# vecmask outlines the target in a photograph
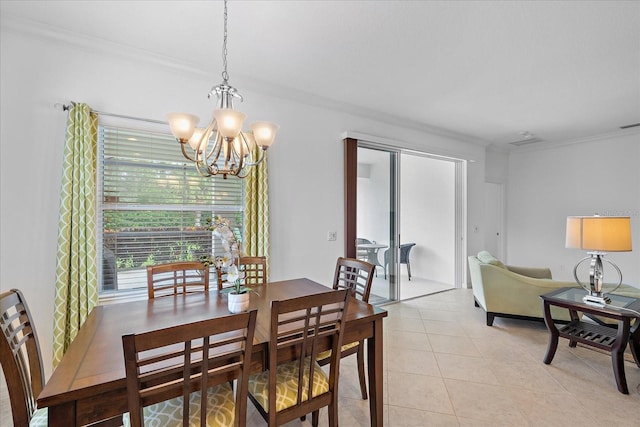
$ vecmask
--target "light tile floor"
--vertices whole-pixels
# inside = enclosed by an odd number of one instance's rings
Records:
[[[456,289],[385,306],[390,315],[385,319],[384,400],[385,426],[603,426],[640,426],[640,369],[633,363],[625,363],[629,395],[617,392],[609,356],[586,348],[569,348],[567,340],[561,339],[556,355],[551,365],[542,363],[547,343],[547,331],[543,323],[497,318],[492,327],[485,326],[485,312],[474,306],[471,289]],[[342,360],[341,366],[339,422],[343,426],[369,426],[368,401],[360,400],[354,356]],[[248,426],[264,426],[263,418],[251,408]],[[320,426],[327,426],[326,409],[320,414]],[[309,426],[310,422],[293,421],[288,426]]]
[[[567,340],[561,339],[556,355],[551,365],[542,364],[547,342],[547,331],[543,323],[496,318],[493,328],[486,326],[484,311],[474,307],[471,290],[456,289],[386,306],[390,316],[384,320],[384,405],[385,427],[408,426],[640,426],[640,369],[633,363],[625,363],[629,395],[617,392],[609,355],[580,347],[569,349]],[[368,402],[360,398],[354,355],[341,362],[339,424],[348,427],[369,425]],[[266,425],[255,409],[249,403],[248,426],[254,427]],[[1,426],[10,426],[6,399],[2,399]],[[293,421],[288,426],[311,426],[310,417],[305,422]],[[324,409],[320,415],[320,426],[327,426],[327,413]]]

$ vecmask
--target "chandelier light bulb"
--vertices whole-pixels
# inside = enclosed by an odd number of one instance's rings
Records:
[[[192,136],[189,138],[188,142],[190,146],[193,150],[197,150],[205,130],[205,129],[196,127],[193,132]],[[201,153],[206,147],[206,142],[200,151]]]
[[[257,145],[264,149],[266,149],[272,145],[279,127],[278,125],[270,122],[266,122],[258,122],[252,123],[251,128],[253,132],[253,136]]]
[[[232,139],[238,136],[242,128],[246,116],[244,113],[230,109],[216,109],[213,114],[217,123],[218,131],[223,137]]]
[[[194,115],[185,113],[168,113],[166,116],[170,126],[170,129],[175,138],[183,142],[189,140],[193,134],[196,125],[199,121],[198,117]]]

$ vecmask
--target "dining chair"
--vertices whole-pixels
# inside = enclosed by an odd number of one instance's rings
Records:
[[[248,286],[255,285],[263,285],[267,283],[267,268],[266,257],[263,256],[259,257],[239,257],[239,270],[242,276],[243,284]]]
[[[400,264],[407,264],[408,280],[411,280],[411,275],[410,254],[411,250],[417,243],[408,243],[406,244],[401,244],[399,248],[400,250]],[[384,266],[384,274],[385,280],[387,277],[387,271],[388,265],[390,261],[390,252],[389,254],[390,249],[387,249],[384,254],[385,265]]]
[[[209,268],[205,266],[199,261],[186,261],[161,264],[147,267],[148,298],[152,299],[156,297],[209,290]]]
[[[268,370],[251,376],[249,380],[249,398],[270,426],[277,426],[312,413],[312,426],[317,427],[320,407],[328,406],[329,426],[338,426],[338,378],[340,358],[338,354],[342,342],[349,290],[339,290],[278,301],[272,301],[268,365]],[[328,376],[317,363],[317,356],[322,345],[330,345],[332,352]],[[278,363],[278,360],[292,360],[291,362]]]
[[[123,417],[124,425],[138,427],[145,425],[178,426],[246,426],[247,390],[251,361],[252,347],[257,315],[257,309],[253,311],[195,322],[138,334],[127,334],[122,337],[125,365],[129,413]],[[235,396],[231,383],[237,377]]]
[[[0,326],[4,339],[0,340],[0,360],[7,385],[14,426],[47,426],[47,408],[37,408],[36,399],[44,387],[44,371],[38,337],[28,306],[22,292],[16,289],[11,290],[0,293]]]
[[[239,273],[244,276],[240,279],[243,285],[249,286],[254,285],[263,285],[267,283],[267,268],[266,257],[262,256],[258,257],[253,257],[243,256],[237,260]],[[217,282],[218,290],[221,290],[231,285],[227,282],[227,272],[221,267],[216,267],[217,277]]]
[[[333,285],[333,289],[349,289],[355,298],[364,302],[368,302],[375,270],[375,266],[368,262],[356,259],[339,257],[337,261],[334,276]],[[364,363],[364,340],[350,343],[342,345],[340,354],[341,358],[356,354],[357,360],[357,366],[362,399],[368,398],[366,385]],[[330,362],[330,351],[325,351],[318,356],[318,363],[323,366]]]
[[[18,427],[27,426],[48,426],[48,408],[37,408],[37,398],[45,385],[43,365],[39,341],[33,320],[25,298],[21,291],[16,289],[11,290],[0,293],[0,329],[5,339],[0,339],[0,362],[6,381],[14,426]],[[122,417],[115,417],[96,424],[102,426],[120,426],[122,422]]]
[[[374,243],[374,242],[365,238],[356,238],[356,248],[357,258],[360,259],[366,260],[368,255],[368,250],[366,249],[361,249],[357,247],[358,245],[365,244],[370,244]]]

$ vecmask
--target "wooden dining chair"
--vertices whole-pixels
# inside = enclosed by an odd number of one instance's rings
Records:
[[[38,338],[29,308],[22,292],[16,289],[11,290],[0,293],[0,329],[5,339],[0,339],[0,362],[6,381],[14,426],[41,426],[46,427],[48,423],[48,413],[47,408],[37,408],[37,398],[45,385],[43,365]],[[119,426],[123,423],[121,417],[115,417],[96,424],[96,426]]]
[[[266,257],[263,256],[259,257],[247,257],[239,257],[239,268],[241,275],[244,274],[243,281],[246,286],[259,285],[263,285],[267,283],[267,266]]]
[[[341,346],[348,301],[348,290],[339,290],[279,301],[272,301],[268,365],[268,370],[251,376],[249,380],[249,397],[269,426],[277,426],[312,413],[312,426],[317,427],[320,407],[328,406],[329,426],[338,426],[338,378],[340,357],[338,353]],[[333,351],[328,376],[316,362],[317,356],[322,345],[329,344]],[[277,360],[292,360],[289,362],[279,364]]]
[[[156,297],[209,290],[209,268],[205,266],[199,261],[187,261],[162,264],[147,267],[148,298],[152,299]]]
[[[334,276],[333,289],[349,289],[356,299],[368,302],[375,270],[375,266],[368,262],[356,259],[339,257],[337,261]],[[367,394],[364,364],[364,340],[343,345],[341,349],[341,357],[346,357],[357,353],[357,365],[362,399],[367,399]],[[319,364],[323,366],[330,362],[330,352],[324,352],[319,355]]]
[[[263,285],[267,283],[267,268],[266,257],[252,257],[244,256],[246,257],[241,257],[237,260],[239,272],[244,276],[241,280],[243,285],[247,286],[258,285]],[[218,290],[221,290],[229,286],[227,279],[227,273],[222,267],[216,267],[217,277],[217,282]]]
[[[37,408],[36,399],[44,387],[44,371],[38,337],[30,312],[23,294],[18,289],[13,289],[0,293],[0,328],[5,339],[0,339],[0,360],[7,385],[14,426],[47,426],[47,408]]]
[[[196,322],[138,334],[129,334],[122,337],[126,376],[129,413],[123,417],[124,425],[138,427],[145,425],[177,426],[246,426],[247,390],[251,361],[252,347],[257,315],[257,310],[248,312]],[[235,396],[231,383],[236,377],[237,381]]]

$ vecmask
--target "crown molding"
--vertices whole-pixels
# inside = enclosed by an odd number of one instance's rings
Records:
[[[186,72],[198,77],[210,77],[211,73],[195,63],[185,63],[185,61],[127,45],[113,42],[79,33],[9,14],[3,14],[0,18],[3,29],[49,41],[55,41],[84,51],[119,57],[136,62],[142,62],[175,70],[181,72]],[[387,113],[352,104],[334,100],[325,97],[259,80],[247,75],[236,73],[245,81],[244,86],[254,92],[307,105],[338,111],[348,114],[396,126],[403,127],[483,147],[491,143],[472,136],[401,117],[391,116]]]
[[[183,72],[188,72],[200,76],[208,76],[209,74],[193,63],[186,63],[164,55],[122,44],[113,42],[60,28],[39,22],[11,15],[4,14],[1,18],[2,29],[13,31],[17,33],[42,39],[48,41],[53,41],[65,44],[74,48],[89,52],[115,56],[135,61],[171,68]]]

